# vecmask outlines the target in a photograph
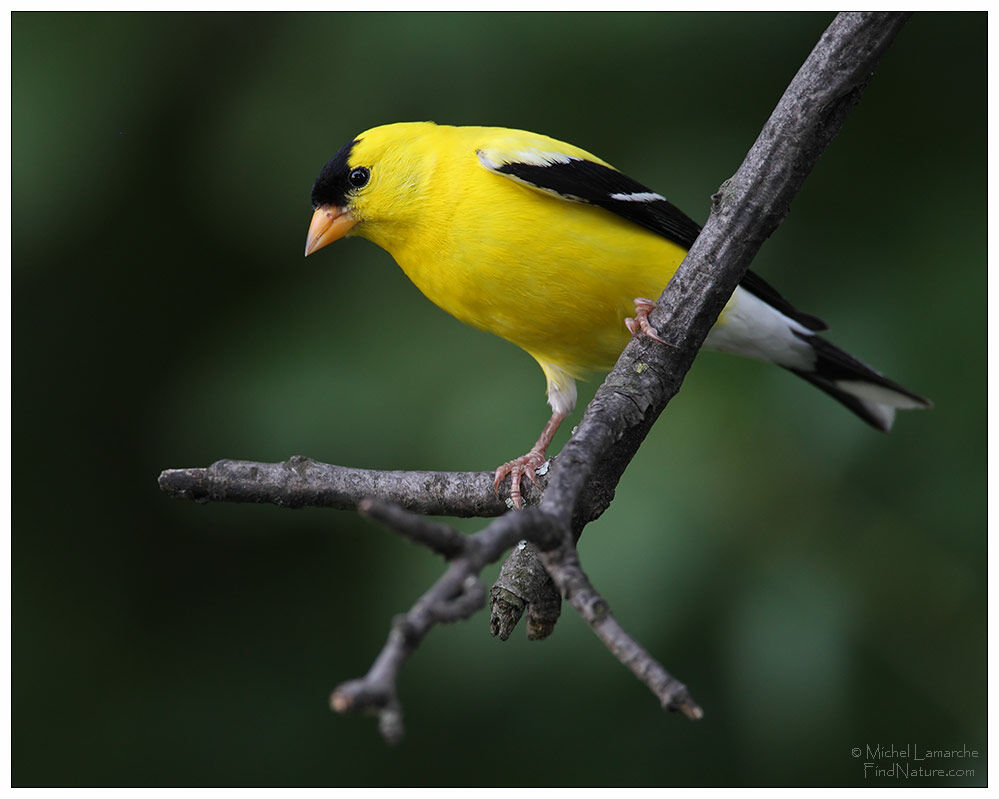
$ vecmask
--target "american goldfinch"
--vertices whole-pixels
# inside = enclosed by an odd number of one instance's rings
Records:
[[[612,367],[631,334],[644,334],[660,340],[647,317],[657,298],[698,236],[700,227],[665,198],[582,149],[543,135],[512,129],[413,122],[384,125],[365,131],[345,146],[321,169],[312,190],[313,215],[307,237],[306,256],[346,235],[361,235],[388,251],[414,284],[433,302],[463,322],[498,335],[530,353],[545,374],[552,416],[531,451],[497,468],[495,486],[511,474],[511,500],[521,506],[521,477],[533,478],[561,421],[571,412],[577,399],[575,380],[592,371]],[[827,327],[819,318],[800,312],[758,276],[749,271],[725,307],[704,343],[706,347],[775,363],[811,382],[878,430],[890,430],[896,410],[926,407],[931,404],[815,334]]]

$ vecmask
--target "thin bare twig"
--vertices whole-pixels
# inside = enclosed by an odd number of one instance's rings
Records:
[[[540,558],[562,594],[587,622],[611,653],[659,698],[661,706],[667,710],[680,712],[692,721],[703,718],[703,711],[689,694],[686,687],[668,673],[664,667],[621,627],[612,614],[608,604],[592,585],[581,567],[575,545],[571,544],[554,551],[541,553]]]
[[[407,613],[396,617],[384,647],[365,676],[342,684],[335,689],[329,702],[336,712],[372,711],[379,717],[379,729],[388,742],[397,742],[403,734],[402,712],[397,693],[397,680],[401,667],[433,626],[469,617],[485,604],[485,590],[477,576],[484,566],[495,561],[519,541],[528,540],[542,550],[545,566],[565,595],[611,652],[654,692],[665,709],[678,711],[695,721],[704,715],[700,707],[693,701],[684,685],[674,678],[615,621],[606,602],[592,586],[579,564],[578,554],[566,524],[535,507],[505,515],[475,534],[466,536],[442,524],[415,515],[399,507],[373,500],[363,501],[364,512],[413,541],[438,552],[442,549],[457,553],[445,573],[414,604]]]
[[[387,741],[396,743],[403,735],[402,711],[397,694],[398,675],[405,662],[426,635],[436,624],[453,622],[468,617],[485,605],[486,593],[478,575],[486,565],[496,561],[520,540],[528,538],[548,548],[555,547],[564,537],[557,520],[546,518],[536,507],[504,515],[477,533],[466,536],[444,525],[424,519],[401,508],[376,500],[364,500],[364,512],[416,542],[424,544],[435,551],[461,549],[445,572],[414,604],[408,612],[395,618],[386,643],[365,676],[339,685],[331,695],[330,706],[340,713],[364,711],[373,712],[378,716],[380,732]]]

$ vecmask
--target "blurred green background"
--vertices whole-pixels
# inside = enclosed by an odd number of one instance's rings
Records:
[[[884,59],[862,100],[753,266],[795,303],[832,323],[831,339],[937,403],[934,411],[902,414],[891,436],[879,435],[789,373],[717,354],[704,354],[624,478],[612,509],[583,536],[583,563],[624,624],[692,690],[707,712],[698,725],[664,713],[568,608],[551,640],[492,640],[486,614],[433,632],[406,668],[401,686],[409,738],[396,749],[383,746],[370,719],[334,716],[325,703],[334,684],[363,673],[385,639],[389,621],[443,571],[439,560],[349,513],[181,503],[159,493],[155,477],[166,467],[202,466],[223,457],[278,461],[296,453],[335,463],[376,468],[487,469],[525,450],[547,417],[541,371],[514,346],[461,325],[427,302],[380,249],[353,239],[302,260],[311,184],[320,167],[343,143],[372,124],[415,119],[527,127],[591,149],[704,221],[712,193],[738,166],[785,87],[828,23],[831,14],[15,14],[13,18],[13,783],[20,785],[329,785],[984,784],[985,757],[943,764],[973,769],[975,777],[904,781],[867,775],[853,747],[986,748],[986,15],[916,14]]]

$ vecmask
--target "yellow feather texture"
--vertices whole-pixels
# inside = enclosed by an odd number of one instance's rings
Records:
[[[623,319],[634,315],[634,297],[658,297],[686,253],[682,247],[595,206],[564,200],[489,171],[479,159],[517,161],[558,153],[606,163],[581,149],[544,136],[502,128],[438,126],[432,123],[397,123],[362,132],[350,155],[350,165],[372,165],[370,182],[351,202],[352,215],[359,220],[351,234],[363,236],[387,250],[418,288],[433,302],[463,322],[498,335],[524,349],[538,361],[549,380],[549,391],[569,391],[574,377],[611,367],[629,338]]]

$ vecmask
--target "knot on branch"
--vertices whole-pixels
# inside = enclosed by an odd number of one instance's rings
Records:
[[[549,636],[552,632],[561,612],[561,596],[537,557],[538,547],[534,544],[522,540],[505,561],[490,593],[491,603],[490,634],[506,641],[523,614],[527,613],[527,640],[540,640]]]

